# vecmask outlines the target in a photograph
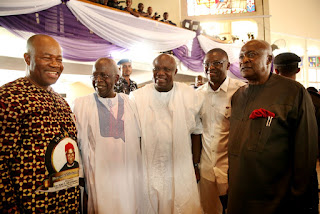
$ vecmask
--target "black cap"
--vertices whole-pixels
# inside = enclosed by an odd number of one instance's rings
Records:
[[[120,65],[124,63],[130,62],[131,64],[131,60],[127,59],[120,59],[122,60],[118,61],[117,65]]]
[[[286,53],[282,53],[276,56],[274,60],[274,64],[277,65],[283,66],[284,65],[289,65],[301,62],[301,61],[300,57],[293,53],[287,52]]]

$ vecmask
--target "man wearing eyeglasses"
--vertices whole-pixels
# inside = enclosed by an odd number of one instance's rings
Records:
[[[230,65],[227,53],[222,49],[216,48],[209,51],[205,56],[204,63],[205,74],[209,81],[196,90],[206,98],[200,112],[203,128],[202,142],[203,144],[200,163],[200,173],[201,177],[199,185],[201,203],[204,213],[209,214],[221,214],[223,209],[222,203],[225,205],[228,183],[227,173],[228,169],[228,156],[227,158],[228,143],[231,109],[231,96],[242,86],[246,84],[242,81],[230,78],[226,75]],[[221,202],[219,196],[221,196]]]
[[[200,159],[200,150],[202,127],[198,113],[202,104],[202,100],[201,96],[196,96],[194,89],[185,84],[174,82],[174,78],[177,72],[177,66],[175,60],[172,56],[165,54],[161,54],[153,61],[153,75],[154,83],[145,86],[129,94],[136,104],[141,125],[142,141],[143,169],[144,193],[142,213],[165,214],[183,213],[184,214],[201,214],[201,209],[194,167],[192,163],[198,163]]]
[[[103,213],[110,212],[119,214],[136,213],[141,213],[139,207],[141,187],[140,179],[141,173],[140,130],[137,119],[135,115],[135,107],[126,94],[114,92],[114,85],[119,78],[118,70],[117,66],[113,60],[106,58],[99,58],[93,67],[92,84],[96,92],[90,95],[76,99],[74,105],[74,112],[76,116],[79,143],[84,167],[86,188],[88,196],[88,213]]]

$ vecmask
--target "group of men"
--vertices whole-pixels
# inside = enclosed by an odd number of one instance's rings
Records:
[[[61,48],[52,37],[45,35],[33,35],[27,42],[27,52],[24,56],[28,70],[26,77],[20,78],[1,87],[0,92],[0,193],[0,209],[5,213],[78,213],[80,200],[79,177],[85,177],[84,213],[115,213],[172,214],[223,213],[227,207],[228,214],[251,214],[262,213],[269,214],[316,213],[315,201],[313,195],[316,180],[315,171],[317,152],[317,127],[314,108],[310,97],[302,85],[297,82],[270,72],[273,59],[270,45],[265,41],[251,40],[242,47],[239,58],[241,74],[249,83],[229,78],[227,74],[230,64],[227,53],[219,48],[211,50],[205,55],[204,70],[209,81],[195,90],[191,87],[173,80],[178,70],[175,60],[171,55],[161,54],[153,60],[153,83],[131,92],[129,96],[115,92],[119,78],[119,69],[113,59],[101,58],[94,63],[92,74],[92,84],[96,93],[75,99],[73,114],[65,100],[49,87],[57,81],[63,70]],[[131,64],[127,59],[119,62],[123,74],[131,74]],[[129,85],[131,80],[124,75],[121,80]]]
[[[126,0],[126,7],[119,6],[120,2],[116,0],[89,0],[91,1],[100,4],[108,6],[114,8],[126,11],[137,17],[143,16],[141,17],[147,17],[155,20],[159,20],[160,17],[157,12],[153,13],[153,9],[150,5],[147,9],[147,12],[144,11],[144,5],[143,3],[139,3],[138,5],[138,9],[137,10],[132,8],[132,0]],[[164,22],[176,26],[176,24],[172,22],[172,21],[168,19],[169,15],[168,12],[164,12],[163,15],[163,19],[162,19],[159,21]]]
[[[144,5],[143,3],[139,3],[138,6],[138,10],[135,10],[134,8],[135,14],[134,12],[133,15],[138,16],[140,16],[146,17],[156,20],[158,20],[160,17],[156,11],[153,15],[153,10],[151,6],[150,5],[147,9],[147,12],[144,12]],[[168,12],[164,12],[163,15],[163,19],[162,19],[159,21],[167,23],[173,25],[177,26],[176,25],[176,24],[172,22],[172,21],[167,18],[169,18],[169,14]]]

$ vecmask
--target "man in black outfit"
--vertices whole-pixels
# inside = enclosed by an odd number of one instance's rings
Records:
[[[286,53],[282,53],[276,56],[274,60],[275,72],[280,75],[291,79],[296,80],[296,75],[300,70],[298,63],[301,61],[300,57],[293,53],[287,52]],[[312,182],[309,188],[309,194],[306,194],[306,198],[305,200],[309,202],[309,209],[307,214],[318,214],[319,210],[318,206],[319,202],[318,187],[318,182],[317,173],[315,170],[312,180]],[[315,92],[310,86],[307,90],[311,96],[315,109],[316,118],[318,127],[318,159],[320,152],[319,153],[320,140],[319,136],[320,132],[320,96],[315,88]]]
[[[176,25],[175,26],[177,25],[170,20],[168,20],[168,16],[169,16],[168,12],[164,12],[163,17],[163,19],[159,21],[164,22],[172,25]]]

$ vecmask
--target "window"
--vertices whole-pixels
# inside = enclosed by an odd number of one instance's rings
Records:
[[[312,86],[318,89],[319,91],[320,87],[320,56],[310,56],[312,57],[308,57],[308,67],[309,65],[308,74],[309,86]]]
[[[255,10],[255,0],[187,0],[188,10],[188,16],[210,15],[223,14],[239,13],[254,12]]]

